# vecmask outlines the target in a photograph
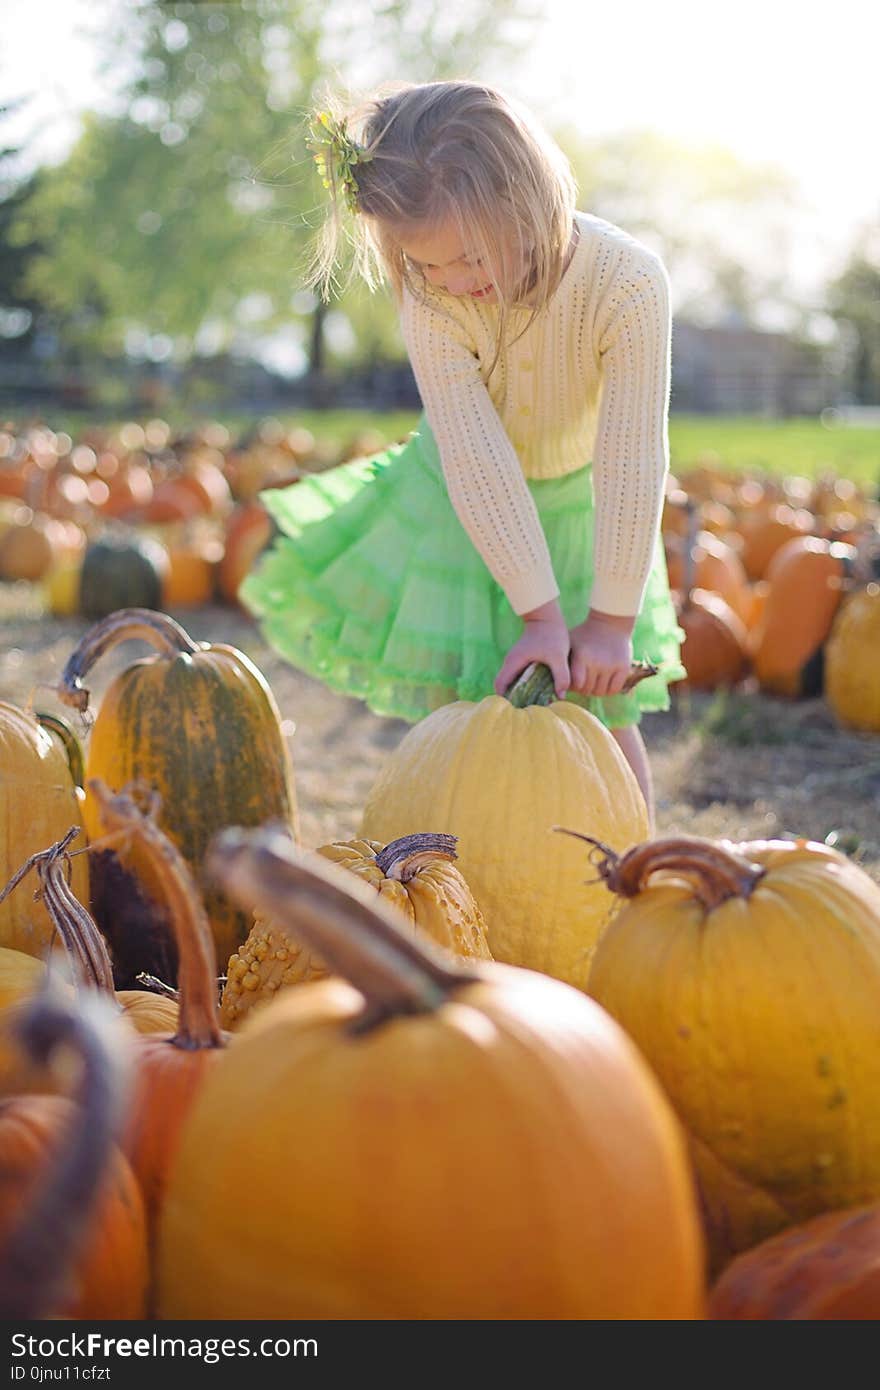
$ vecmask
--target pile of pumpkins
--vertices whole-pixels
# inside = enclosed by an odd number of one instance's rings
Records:
[[[288,485],[308,472],[382,449],[389,442],[375,431],[361,431],[341,446],[317,442],[309,430],[267,419],[236,441],[218,421],[175,436],[165,420],[86,431],[78,441],[42,425],[0,424],[0,581],[30,580],[41,583],[49,612],[95,619],[129,605],[176,611],[215,602],[236,604],[240,584],[274,534],[274,523],[257,496],[262,488]],[[670,581],[684,638],[681,660],[688,675],[678,688],[711,691],[751,679],[766,693],[787,698],[825,694],[841,722],[856,729],[880,730],[880,682],[874,655],[880,635],[880,505],[875,490],[828,472],[815,478],[731,471],[707,454],[702,462],[667,479],[661,526]]]
[[[683,686],[705,691],[734,686],[750,675],[763,692],[789,699],[824,694],[842,723],[855,728],[880,731],[880,591],[880,505],[873,490],[827,473],[814,480],[795,476],[777,479],[734,473],[708,462],[669,479],[661,524],[668,571],[684,639],[681,660],[688,674]]]
[[[880,886],[834,848],[801,840],[732,843],[687,836],[652,838],[638,783],[610,733],[585,709],[554,699],[549,671],[532,671],[505,696],[447,705],[412,727],[384,764],[363,809],[361,838],[308,851],[300,847],[293,770],[272,693],[258,670],[236,648],[195,642],[167,615],[133,608],[100,619],[73,650],[57,687],[67,718],[0,706],[0,814],[8,828],[0,896],[0,1315],[12,1317],[203,1319],[578,1319],[877,1318],[880,1306],[874,1273],[880,1253]],[[75,728],[89,708],[88,672],[110,647],[136,637],[154,649],[115,676],[94,715],[83,764]]]
[[[0,422],[0,581],[29,581],[41,584],[50,613],[98,618],[122,606],[160,607],[168,611],[218,602],[235,603],[240,581],[272,534],[272,522],[256,496],[262,488],[295,482],[305,470],[313,471],[382,446],[375,432],[360,432],[342,445],[317,441],[309,430],[267,419],[235,442],[226,427],[216,421],[176,436],[165,421],[156,419],[143,426],[129,421],[115,430],[91,428],[77,441],[44,425],[17,427],[10,421]]]

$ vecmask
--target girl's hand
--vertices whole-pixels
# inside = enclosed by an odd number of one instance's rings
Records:
[[[524,614],[524,632],[507,654],[494,683],[495,692],[503,696],[516,679],[533,662],[546,664],[552,672],[557,697],[562,698],[570,687],[569,654],[569,633],[557,601],[554,600],[529,614]]]
[[[600,697],[615,695],[621,692],[630,673],[633,657],[631,634],[635,618],[611,615],[592,610],[584,622],[570,630],[570,653],[571,689],[581,694]]]

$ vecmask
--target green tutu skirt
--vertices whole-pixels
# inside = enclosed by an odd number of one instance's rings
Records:
[[[522,633],[523,625],[464,530],[448,498],[434,439],[424,417],[407,442],[260,495],[280,531],[239,589],[241,601],[259,619],[266,639],[286,660],[337,691],[363,699],[375,713],[414,722],[452,700],[476,701],[490,694],[506,653]],[[654,561],[632,638],[634,657],[657,664],[660,671],[625,694],[604,698],[567,695],[614,728],[637,723],[643,712],[669,708],[668,684],[685,676],[678,654],[683,637],[671,602],[662,543],[658,539]],[[572,627],[587,617],[591,592],[593,512],[592,470],[588,465],[559,479],[528,481],[551,553],[565,620]]]

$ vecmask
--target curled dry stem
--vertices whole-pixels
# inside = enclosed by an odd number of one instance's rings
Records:
[[[258,911],[315,951],[333,972],[348,980],[365,998],[365,1012],[351,1024],[353,1032],[363,1031],[390,1017],[434,1011],[461,985],[481,977],[478,968],[450,967],[428,945],[407,935],[398,924],[397,917],[368,884],[317,855],[299,850],[286,836],[266,828],[254,830],[232,829],[220,833],[211,843],[206,860],[207,872],[246,909]]]
[[[179,654],[194,655],[202,648],[189,637],[182,627],[166,614],[146,608],[126,608],[115,611],[91,627],[85,634],[69,658],[54,690],[60,700],[67,705],[83,713],[88,707],[90,692],[81,684],[84,677],[104,653],[122,641],[136,639],[148,641],[162,655],[172,657]]]
[[[69,844],[81,832],[81,827],[75,824],[62,839],[45,850],[37,852],[29,857],[8,882],[0,892],[0,903],[2,903],[24,877],[34,868],[38,866],[49,857],[58,854],[64,854]]]
[[[454,862],[457,857],[456,851],[457,837],[452,834],[424,832],[401,837],[391,842],[376,854],[375,861],[385,877],[404,883],[409,882],[422,867],[438,859]]]
[[[103,938],[93,918],[74,893],[69,883],[71,854],[67,848],[82,828],[74,825],[61,840],[29,857],[0,895],[0,901],[32,869],[36,869],[41,885],[38,895],[44,903],[57,933],[63,944],[77,984],[100,991],[112,999],[114,995],[112,964]]]
[[[44,903],[76,969],[81,983],[89,988],[95,989],[115,999],[112,966],[104,940],[93,918],[71,889],[68,880],[69,856],[65,854],[60,842],[38,865]]]
[[[571,835],[591,845],[590,861],[610,891],[622,897],[634,898],[646,888],[652,874],[662,872],[686,879],[692,886],[695,895],[707,910],[712,910],[731,897],[748,897],[766,873],[765,868],[748,860],[727,843],[720,843],[689,836],[664,837],[635,846],[622,855],[594,837],[563,827],[553,827],[557,831]]]

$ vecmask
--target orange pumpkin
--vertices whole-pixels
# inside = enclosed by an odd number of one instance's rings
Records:
[[[749,579],[754,581],[765,577],[770,563],[777,551],[791,539],[811,533],[816,525],[812,514],[804,508],[795,509],[784,503],[776,503],[767,508],[757,508],[744,514],[739,522],[739,530],[743,540],[741,558]]]
[[[712,1290],[709,1317],[721,1320],[880,1320],[880,1207],[872,1205],[826,1213],[774,1236],[731,1261]]]
[[[736,530],[736,516],[731,507],[719,501],[708,501],[702,506],[701,517],[701,523],[704,530],[719,537],[731,535]]]
[[[745,626],[727,602],[716,593],[696,587],[676,604],[678,621],[685,634],[679,657],[687,672],[687,678],[677,687],[705,690],[734,685],[744,676],[747,668],[748,635]]]
[[[36,467],[26,451],[22,451],[17,457],[7,454],[0,458],[0,497],[13,499],[24,500],[27,494],[29,480]],[[4,435],[4,439],[10,439],[9,435]]]
[[[191,494],[197,502],[199,513],[206,516],[221,516],[232,506],[232,499],[230,486],[220,467],[216,463],[203,458],[189,462],[185,471],[174,480],[177,491]]]
[[[619,857],[591,840],[590,866],[624,902],[600,939],[587,983],[588,992],[620,1022],[654,1068],[688,1133],[714,1270],[781,1229],[828,1211],[880,1200],[880,1133],[877,1098],[880,1087],[880,887],[859,866],[826,845],[807,841],[716,842],[682,835],[649,841]]]
[[[686,492],[681,487],[669,485],[664,497],[661,518],[661,531],[664,538],[685,536],[688,532],[690,524],[688,504],[690,500]]]
[[[103,492],[96,489],[94,493],[96,509],[104,516],[117,519],[143,516],[149,508],[154,494],[154,483],[150,472],[144,465],[127,461],[119,464],[112,472],[105,465],[100,479],[95,480],[103,485]]]
[[[211,602],[214,595],[217,566],[223,552],[222,542],[211,534],[184,527],[179,530],[168,528],[163,537],[169,559],[169,570],[163,581],[162,592],[163,608],[170,609],[202,606]]]
[[[23,505],[16,512],[11,523],[0,537],[0,579],[39,581],[48,573],[58,553],[60,537],[51,519]]]
[[[19,1020],[19,1034],[33,1063],[42,1065],[58,1051],[76,1052],[82,1068],[77,1104],[63,1096],[18,1096],[0,1101],[0,1317],[11,1319],[58,1317],[76,1320],[141,1319],[147,1315],[148,1262],[143,1201],[132,1170],[114,1143],[124,1116],[128,1078],[126,1048],[112,1018],[93,1001],[74,1010],[64,997],[43,991]]]
[[[745,622],[750,607],[748,582],[745,570],[737,552],[731,544],[710,532],[704,530],[697,532],[693,548],[693,586],[715,592],[726,601],[741,620]],[[675,538],[666,545],[670,588],[683,590],[685,582],[685,562],[684,547],[688,542],[687,538]]]
[[[238,588],[260,553],[269,543],[275,529],[274,522],[262,504],[254,499],[236,507],[227,522],[224,554],[218,568],[218,585],[221,596],[230,604],[238,603]]]
[[[756,581],[748,585],[746,604],[746,610],[743,616],[744,624],[750,636],[750,646],[752,639],[752,634],[756,631],[763,615],[769,590],[769,582],[765,579]]]
[[[820,694],[823,686],[823,650],[856,558],[854,546],[803,535],[789,540],[776,552],[767,570],[768,589],[762,615],[752,639],[752,658],[755,673],[762,688],[776,694],[792,697]]]
[[[188,1121],[169,1182],[158,1245],[160,1318],[469,1319],[693,1319],[703,1316],[702,1249],[691,1181],[673,1116],[654,1078],[622,1031],[581,992],[545,975],[492,962],[454,963],[400,929],[398,918],[369,884],[317,855],[300,854],[287,838],[263,830],[219,836],[209,862],[247,906],[281,922],[325,959],[337,977],[292,990],[255,1015],[209,1076]]]
[[[190,488],[179,487],[179,479],[170,477],[156,483],[151,500],[140,510],[140,516],[143,521],[154,525],[189,521],[202,513],[203,508],[200,498]]]

